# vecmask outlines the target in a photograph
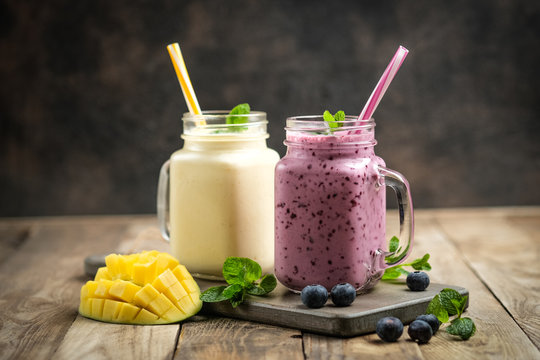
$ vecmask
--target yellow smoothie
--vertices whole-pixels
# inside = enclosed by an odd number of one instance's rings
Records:
[[[265,273],[272,273],[274,262],[274,168],[279,159],[278,153],[266,146],[267,133],[263,133],[250,134],[226,134],[221,136],[201,134],[184,135],[184,147],[172,154],[170,164],[170,239],[172,254],[196,276],[207,278],[221,278],[223,263],[228,256],[248,257],[258,262]]]

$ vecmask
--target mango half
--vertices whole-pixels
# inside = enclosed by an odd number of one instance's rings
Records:
[[[164,324],[178,322],[194,315],[201,309],[200,289],[187,269],[169,254],[160,252],[154,250],[128,255],[109,254],[105,259],[106,267],[99,268],[93,281],[89,281],[81,288],[79,312],[82,316],[106,322],[130,324]]]

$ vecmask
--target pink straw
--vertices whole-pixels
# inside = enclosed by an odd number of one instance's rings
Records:
[[[384,95],[389,85],[393,79],[403,62],[409,51],[402,46],[400,46],[384,72],[377,85],[366,104],[358,118],[358,120],[369,120],[373,114],[377,107],[381,99]]]

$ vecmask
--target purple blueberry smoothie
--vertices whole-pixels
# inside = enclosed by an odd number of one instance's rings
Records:
[[[329,290],[338,283],[349,282],[359,291],[365,291],[374,286],[384,272],[384,255],[380,249],[387,249],[385,234],[385,218],[386,208],[385,191],[378,169],[385,166],[385,162],[374,154],[374,123],[370,121],[357,131],[339,131],[322,134],[312,129],[308,131],[295,131],[294,126],[288,126],[286,142],[288,148],[286,156],[277,163],[275,175],[275,275],[282,284],[294,291],[301,291],[306,285],[321,284]]]

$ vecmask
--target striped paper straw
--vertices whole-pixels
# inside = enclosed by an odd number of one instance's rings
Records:
[[[403,62],[409,51],[401,45],[399,48],[385,70],[376,87],[372,93],[361,113],[358,118],[358,120],[369,120],[372,116],[378,105],[381,99],[384,95],[389,85],[393,79]]]
[[[200,107],[187,71],[183,57],[178,43],[168,44],[167,49],[170,55],[176,74],[184,96],[189,112],[193,115],[202,115]],[[197,121],[197,125],[205,125],[205,120]]]

